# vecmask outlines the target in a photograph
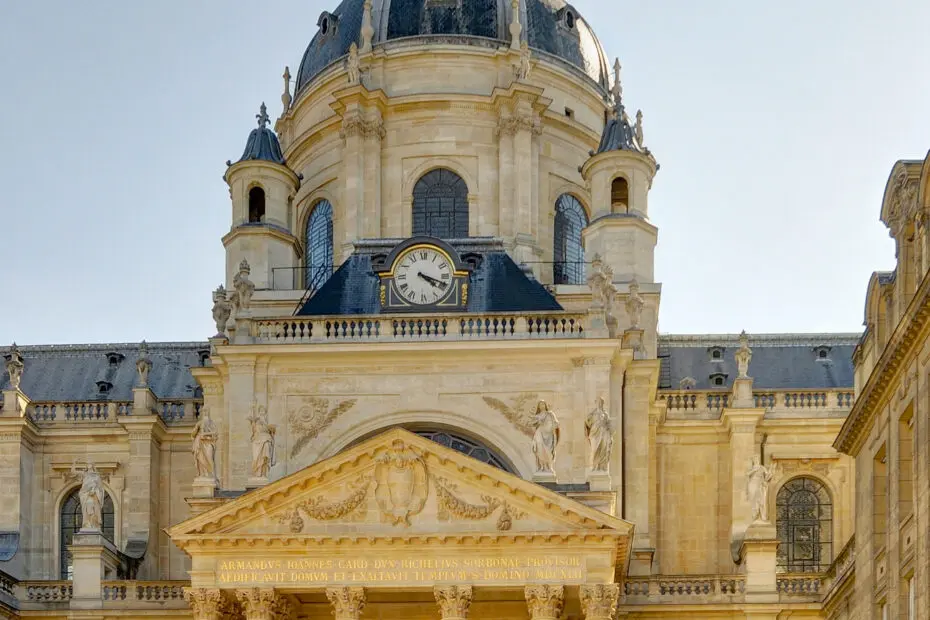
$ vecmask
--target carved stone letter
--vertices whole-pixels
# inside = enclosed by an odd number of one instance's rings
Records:
[[[440,608],[442,620],[465,620],[467,617],[473,594],[471,586],[438,586],[434,587],[434,594],[437,602]]]
[[[525,587],[525,596],[529,612],[530,620],[556,620],[560,617],[564,604],[564,587],[552,585],[530,585]]]
[[[333,614],[336,620],[358,620],[366,603],[366,596],[364,588],[360,587],[332,587],[326,589],[326,595],[333,607]]]
[[[579,595],[584,615],[586,620],[611,620],[615,615],[619,597],[619,586],[615,584],[599,584],[595,585],[581,585]]]

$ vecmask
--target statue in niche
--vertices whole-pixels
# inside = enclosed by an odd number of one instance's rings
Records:
[[[741,332],[739,340],[740,344],[740,347],[735,354],[738,370],[738,378],[743,379],[749,378],[748,371],[752,356],[752,351],[749,345],[749,339],[745,330]]]
[[[766,467],[762,465],[758,456],[753,456],[749,469],[746,474],[747,480],[746,497],[749,502],[751,513],[750,518],[752,522],[769,522],[768,507],[768,488],[776,473],[777,465]]]
[[[250,266],[247,260],[243,259],[239,267],[239,271],[234,277],[233,282],[233,286],[235,290],[233,294],[233,303],[238,311],[245,311],[249,310],[252,297],[255,290],[255,285],[249,278],[250,270]]]
[[[585,422],[585,429],[590,451],[589,458],[589,467],[592,471],[605,472],[609,470],[609,463],[614,442],[611,426],[610,415],[606,412],[604,398],[598,396],[596,406],[587,416]]]
[[[536,468],[538,473],[554,473],[557,446],[560,438],[560,429],[558,420],[546,401],[541,400],[538,404],[534,416],[534,422],[533,451],[536,458]]]
[[[267,409],[253,401],[251,416],[247,419],[251,426],[251,439],[252,455],[251,476],[257,478],[267,478],[271,467],[276,464],[274,441],[277,427],[268,423]]]
[[[79,496],[82,514],[82,521],[81,532],[102,532],[103,516],[102,509],[105,498],[105,492],[100,474],[92,460],[88,460],[84,471],[79,471],[75,462],[72,466],[71,473],[75,476],[80,476],[82,480]]]
[[[361,69],[358,45],[353,42],[349,49],[348,57],[346,61],[346,66],[348,77],[348,83],[351,85],[361,84]]]
[[[232,305],[228,299],[225,287],[221,284],[213,293],[213,302],[212,315],[216,325],[217,332],[217,336],[221,336],[225,333],[227,323],[231,315]]]
[[[210,410],[208,406],[202,406],[200,418],[192,430],[192,448],[198,478],[216,479],[215,470],[215,464],[216,442],[218,434],[216,425],[210,415]]]

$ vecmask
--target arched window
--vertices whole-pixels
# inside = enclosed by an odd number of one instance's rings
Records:
[[[71,555],[68,549],[76,532],[81,529],[83,520],[79,493],[80,488],[75,488],[62,503],[60,513],[60,535],[59,539],[60,571],[61,579],[71,580],[73,576],[73,563]],[[109,494],[106,494],[103,506],[103,535],[109,542],[114,542],[115,520],[114,504]]]
[[[263,222],[265,218],[265,193],[263,188],[257,186],[250,189],[249,194],[249,223],[256,223]]]
[[[577,198],[569,194],[564,194],[557,199],[555,211],[553,263],[554,284],[583,284],[585,276],[584,253],[582,242],[582,231],[588,224],[588,217],[583,207]]]
[[[832,519],[833,515],[831,498],[825,485],[816,479],[805,477],[800,477],[791,480],[781,487],[776,497],[776,525],[779,544],[777,554],[778,571],[787,572],[825,572],[832,562]]]
[[[611,209],[612,213],[629,213],[629,188],[627,180],[622,177],[618,177],[612,182],[611,189]]]
[[[480,461],[506,471],[510,472],[511,470],[500,457],[487,447],[475,441],[454,433],[443,430],[436,430],[424,429],[412,431],[418,435],[455,450]]]
[[[413,234],[431,236],[445,239],[466,238],[469,234],[469,221],[468,188],[463,179],[450,170],[440,168],[428,172],[416,184],[413,191]]]
[[[305,280],[306,288],[318,289],[332,275],[334,259],[333,252],[333,209],[331,203],[325,199],[316,203],[307,219],[305,235]]]

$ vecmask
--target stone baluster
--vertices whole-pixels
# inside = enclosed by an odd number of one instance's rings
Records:
[[[229,615],[229,604],[222,591],[218,589],[194,588],[186,588],[184,592],[185,599],[191,607],[193,620],[220,620]]]
[[[619,598],[619,584],[598,584],[596,585],[581,585],[579,593],[585,620],[611,620],[615,617]]]
[[[326,595],[333,607],[333,613],[335,620],[359,620],[362,611],[366,603],[366,594],[364,588],[360,587],[333,587],[326,589]]]
[[[560,585],[530,585],[525,587],[525,596],[529,612],[530,620],[557,620],[561,615],[564,605],[564,587]]]
[[[472,587],[468,585],[465,586],[436,586],[434,589],[434,594],[441,613],[442,620],[466,620],[473,597]]]

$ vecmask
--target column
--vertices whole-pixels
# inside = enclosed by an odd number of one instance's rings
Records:
[[[650,412],[657,384],[659,365],[658,360],[638,360],[630,363],[626,371],[623,390],[623,412],[624,420],[623,439],[625,451],[624,456],[624,518],[635,525],[633,556],[630,567],[630,575],[650,575],[654,548],[650,527],[651,503],[650,458],[650,445],[647,439],[650,435]]]
[[[365,606],[367,599],[364,588],[360,587],[332,587],[326,589],[326,595],[333,608],[333,613],[335,620],[359,620],[361,613]]]
[[[241,607],[245,620],[284,620],[295,616],[293,608],[288,600],[271,588],[251,588],[236,590],[236,597]]]
[[[751,508],[746,498],[746,476],[753,457],[758,455],[755,438],[757,424],[763,419],[764,409],[725,409],[722,415],[722,421],[729,432],[731,481],[731,542],[733,550],[737,549],[751,521]],[[733,561],[739,561],[736,556]]]
[[[184,594],[186,600],[191,607],[193,620],[221,620],[231,615],[230,605],[223,592],[218,589],[194,588],[185,588]]]
[[[473,596],[472,586],[467,585],[465,586],[438,586],[434,587],[434,594],[441,613],[442,620],[464,620],[467,618],[470,606]]]
[[[564,606],[564,587],[560,585],[530,585],[525,587],[525,596],[528,608],[530,620],[559,620]]]
[[[353,250],[352,242],[364,236],[364,213],[365,193],[364,188],[365,164],[363,128],[365,122],[361,109],[355,104],[343,114],[341,136],[344,140],[343,158],[343,178],[344,186],[342,206],[343,216],[343,238],[341,239],[342,255],[333,258],[339,263],[349,256]]]
[[[363,176],[363,193],[364,197],[363,216],[363,230],[365,238],[383,238],[381,227],[382,214],[381,187],[381,147],[384,134],[383,121],[377,109],[370,118],[366,119],[362,132],[364,138],[362,155],[364,159]]]
[[[498,201],[499,209],[498,217],[499,225],[499,236],[505,238],[512,237],[515,233],[515,215],[513,207],[514,186],[513,143],[514,126],[513,121],[508,112],[502,110],[497,127],[499,164],[498,175],[499,197]]]
[[[612,584],[582,585],[579,591],[580,600],[585,620],[613,620],[616,613],[619,596],[619,584]]]

